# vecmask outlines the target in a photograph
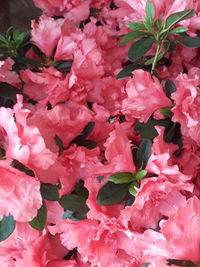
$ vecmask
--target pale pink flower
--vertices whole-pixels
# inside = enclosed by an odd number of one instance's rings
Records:
[[[32,21],[32,27],[31,36],[32,36],[31,40],[35,45],[39,47],[42,52],[48,57],[50,57],[61,35],[61,27],[63,23],[63,19],[55,20],[50,17],[44,15],[40,17],[39,24],[34,21]]]
[[[171,216],[168,220],[164,221],[164,220],[160,222],[161,228],[161,232],[165,237],[169,247],[170,257],[174,259],[190,260],[193,262],[198,262],[200,259],[200,236],[198,231],[200,224],[200,200],[196,197],[188,199],[184,206],[179,207],[176,213]]]
[[[31,221],[36,215],[38,210],[42,204],[42,200],[40,192],[40,185],[39,181],[32,177],[28,176],[22,172],[10,167],[8,161],[0,161],[0,170],[1,174],[0,183],[0,211],[1,209],[0,217],[0,221],[4,215],[8,215],[10,213],[16,220],[20,222],[24,222]]]
[[[171,101],[167,98],[159,81],[157,78],[151,76],[148,72],[141,70],[135,70],[134,73],[133,78],[129,79],[126,85],[125,91],[126,89],[127,96],[122,102],[122,113],[126,115],[127,119],[131,120],[133,118],[137,118],[141,122],[146,122],[151,115],[156,111],[164,107],[167,107],[171,105]]]

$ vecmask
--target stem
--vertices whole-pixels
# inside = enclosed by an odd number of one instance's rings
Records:
[[[153,74],[154,69],[155,69],[158,57],[160,52],[160,47],[161,49],[160,45],[161,47],[160,43],[157,43],[156,56],[155,54],[154,60],[152,65],[151,74]]]

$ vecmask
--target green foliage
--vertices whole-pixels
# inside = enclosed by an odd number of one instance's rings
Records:
[[[58,187],[57,185],[53,185],[48,183],[41,183],[40,191],[43,199],[50,201],[58,201],[59,199],[59,194]]]
[[[144,69],[144,67],[142,65],[135,63],[128,65],[123,68],[117,75],[117,79],[119,79],[117,80],[129,77],[132,77],[132,72],[137,69]]]
[[[149,139],[144,139],[139,146],[137,153],[137,167],[140,169],[145,169],[145,168],[152,153],[152,141]]]
[[[177,90],[175,85],[172,81],[168,79],[169,80],[166,80],[164,87],[165,93],[168,98],[171,99],[171,94],[175,92],[177,91],[175,90]]]
[[[119,184],[128,183],[132,182],[134,178],[132,173],[128,172],[120,172],[122,173],[117,173],[112,175],[108,177],[108,180],[116,184]]]
[[[31,221],[29,223],[31,227],[39,231],[43,231],[45,227],[46,223],[47,215],[47,210],[45,201],[43,201],[43,203],[41,207],[38,211],[36,217]]]
[[[195,47],[200,47],[200,38],[193,38],[182,34],[188,30],[186,27],[176,27],[177,23],[183,20],[188,19],[193,17],[195,13],[193,9],[183,11],[174,13],[167,17],[165,21],[159,19],[155,19],[155,9],[153,3],[149,0],[148,0],[145,9],[146,13],[144,21],[134,22],[127,23],[127,27],[134,31],[132,31],[124,35],[120,43],[122,45],[135,41],[130,48],[128,54],[129,59],[135,63],[139,63],[139,59],[143,58],[143,63],[139,65],[148,66],[148,64],[151,68],[150,70],[151,74],[155,74],[155,68],[159,67],[158,62],[164,58],[166,53],[171,53],[176,50],[176,46],[175,42],[178,42],[185,46],[194,48]],[[144,57],[146,53],[150,50],[154,43],[156,47],[156,54],[149,59]],[[131,76],[129,69],[125,69],[118,74],[117,78],[123,78]],[[170,40],[169,38],[171,34],[181,35],[181,37],[174,40]],[[138,68],[133,68],[132,72],[133,71]]]
[[[4,216],[2,220],[0,222],[0,242],[1,242],[7,239],[13,232],[15,228],[16,224],[16,223],[12,215],[8,215],[10,216]]]
[[[197,264],[193,263],[192,261],[186,260],[179,260],[173,259],[169,259],[167,260],[168,264],[167,265],[171,266],[171,265],[175,266],[174,265],[178,266],[187,267],[197,267]]]

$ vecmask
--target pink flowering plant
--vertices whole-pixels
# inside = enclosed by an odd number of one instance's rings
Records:
[[[165,267],[169,266],[200,267],[200,117],[200,60],[199,56],[200,40],[200,1],[190,0],[141,1],[113,0],[35,0],[35,5],[43,10],[43,15],[36,21],[32,21],[30,32],[22,32],[12,27],[0,36],[0,258],[0,266],[11,267],[118,267]]]

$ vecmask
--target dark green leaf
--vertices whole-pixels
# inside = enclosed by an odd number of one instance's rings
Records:
[[[166,264],[170,266],[173,265],[187,267],[197,267],[197,265],[191,261],[187,260],[179,260],[173,259],[169,259],[167,260],[168,264]]]
[[[63,196],[62,197],[59,201],[60,204],[64,209],[73,211],[75,212],[86,213],[90,210],[89,209],[86,204],[86,199],[81,196],[73,194],[67,194]]]
[[[165,29],[169,29],[177,23],[181,21],[186,19],[191,18],[195,15],[195,13],[193,9],[189,9],[191,10],[187,10],[179,12],[174,13],[167,17],[165,25]]]
[[[23,172],[27,175],[33,177],[35,177],[35,175],[33,171],[26,166],[20,162],[18,160],[14,159],[11,164],[12,167],[17,169]]]
[[[40,62],[36,60],[29,58],[25,58],[19,57],[21,58],[16,58],[16,62],[22,64],[30,65],[32,67],[40,67],[44,65]]]
[[[31,227],[39,231],[43,231],[44,227],[45,228],[47,216],[47,210],[46,205],[44,200],[43,203],[43,204],[40,209],[39,209],[37,214],[35,218],[31,221],[28,223],[32,226]]]
[[[150,139],[144,139],[139,146],[137,153],[137,167],[141,169],[145,169],[146,166],[151,155],[152,151],[152,143]]]
[[[161,20],[160,19],[156,19],[154,23],[154,25],[158,31],[161,31],[163,26],[163,24]]]
[[[107,182],[99,191],[97,197],[97,203],[104,206],[108,206],[120,203],[120,202],[124,201],[127,195],[129,184],[115,184],[111,182]]]
[[[65,149],[63,145],[63,141],[56,135],[54,138],[55,141],[59,149],[59,155],[61,155],[64,149]]]
[[[129,172],[120,172],[122,173],[117,173],[109,176],[108,179],[110,181],[116,184],[118,184],[129,183],[133,181],[133,174]]]
[[[130,48],[128,54],[129,59],[133,61],[134,61],[140,58],[147,52],[151,49],[153,43],[153,39],[149,37],[148,38],[144,37],[146,38],[143,38],[135,42]]]
[[[94,129],[95,125],[95,122],[92,121],[88,123],[84,128],[81,134],[82,138],[85,139],[90,136],[90,135]]]
[[[1,33],[0,36],[0,42],[7,43],[5,38]]]
[[[79,182],[75,184],[74,189],[75,192],[79,195],[86,199],[88,198],[89,194],[88,190],[86,190],[88,189],[84,187],[84,183],[81,179]]]
[[[4,216],[2,220],[0,222],[0,242],[1,242],[7,239],[13,232],[15,228],[16,224],[16,223],[12,215],[8,215],[10,216]]]
[[[148,267],[150,263],[144,263],[140,266],[143,267]]]
[[[97,147],[97,142],[93,140],[83,140],[80,142],[76,144],[79,146],[83,146],[90,150],[91,150]]]
[[[70,71],[71,67],[72,67],[73,61],[63,61],[63,62],[56,64],[55,68],[58,70],[64,70],[68,72]]]
[[[133,195],[129,194],[127,194],[127,196],[125,200],[125,206],[130,206],[134,203],[135,199],[135,197]]]
[[[143,22],[142,21],[140,22],[136,22],[128,23],[126,26],[131,29],[134,30],[147,30]]]
[[[139,123],[139,122],[135,124],[135,128],[134,126],[135,131],[140,132],[140,137],[143,139],[152,139],[159,135],[157,131],[156,132],[155,126],[158,125],[162,126],[167,127],[168,123],[169,125],[170,120],[168,119],[156,120],[151,117],[150,117],[146,123]]]
[[[58,201],[59,199],[59,194],[58,187],[55,185],[54,185],[47,183],[41,183],[40,191],[43,199],[50,201]]]
[[[172,81],[168,79],[169,80],[166,80],[164,87],[166,96],[170,99],[171,99],[171,94],[173,93],[177,91],[175,90],[177,90],[175,85]]]
[[[131,42],[142,37],[148,36],[148,34],[144,32],[140,31],[133,31],[131,32],[130,32],[124,35],[119,45],[121,46]]]
[[[46,56],[45,55],[37,46],[33,45],[32,44],[32,48],[35,53],[39,58],[44,59]]]
[[[173,122],[170,122],[168,126],[165,128],[164,133],[164,141],[168,143],[171,143],[173,140],[174,136],[176,132],[176,130],[177,124]]]
[[[198,37],[191,37],[184,35],[182,35],[182,37],[178,39],[175,40],[180,43],[184,46],[190,48],[199,48],[200,46],[200,38]]]
[[[182,33],[188,30],[188,28],[184,27],[180,27],[176,28],[170,31],[169,33],[171,34],[175,34]]]
[[[132,73],[134,70],[139,69],[143,69],[143,66],[135,63],[136,64],[131,64],[126,66],[117,74],[117,78],[118,80],[121,79],[129,77],[132,77],[133,76]]]
[[[28,68],[27,67],[25,64],[19,63],[14,63],[12,66],[12,71],[19,72],[20,70],[24,70]]]

